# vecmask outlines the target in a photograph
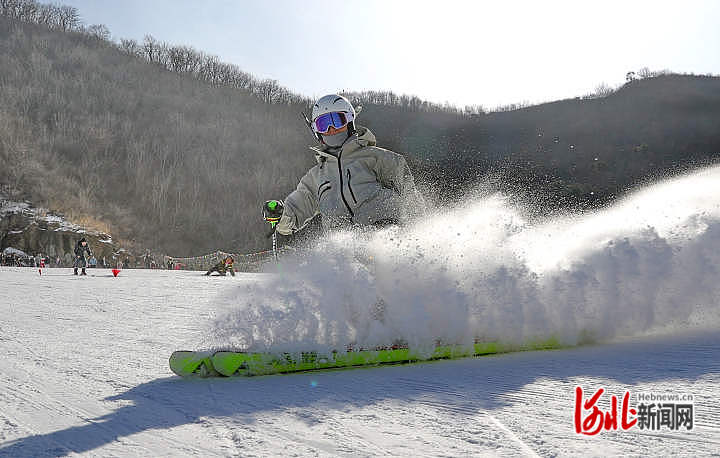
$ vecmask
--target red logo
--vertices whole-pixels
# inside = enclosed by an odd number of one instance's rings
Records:
[[[596,406],[597,400],[601,397],[605,390],[600,387],[590,399],[584,400],[582,387],[577,386],[575,390],[575,407],[574,418],[575,432],[579,434],[592,435],[596,435],[602,430],[618,430],[618,400],[615,395],[611,396],[611,407],[609,411],[603,412]],[[635,426],[638,420],[635,418],[630,419],[628,414],[636,415],[637,411],[633,408],[629,408],[629,391],[626,391],[623,397],[621,412],[620,424],[621,430],[627,430]],[[584,411],[589,411],[589,413],[583,417]]]

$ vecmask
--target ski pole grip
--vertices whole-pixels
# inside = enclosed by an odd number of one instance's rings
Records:
[[[264,219],[271,224],[272,230],[267,234],[267,238],[269,238],[275,233],[277,224],[281,218],[277,217],[267,217],[267,215]]]

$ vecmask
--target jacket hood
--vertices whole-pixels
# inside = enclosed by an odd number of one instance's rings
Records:
[[[368,146],[376,146],[376,137],[368,128],[361,126],[356,126],[356,132],[341,146],[342,155],[345,156],[355,151]],[[316,159],[319,163],[324,160],[330,158],[337,158],[337,155],[330,153],[328,147],[320,148],[312,146],[310,148],[315,154]]]

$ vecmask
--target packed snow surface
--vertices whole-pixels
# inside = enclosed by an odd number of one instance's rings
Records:
[[[711,168],[649,187],[602,212],[529,224],[502,196],[483,196],[455,212],[434,215],[412,232],[390,228],[374,233],[340,233],[294,257],[287,257],[269,273],[207,278],[200,272],[123,270],[116,279],[108,270],[88,269],[89,277],[74,277],[70,270],[0,267],[0,456],[50,456],[83,454],[95,456],[292,456],[625,455],[710,455],[720,450],[720,185],[720,168]],[[437,339],[460,343],[479,338],[516,341],[557,335],[567,343],[592,342],[560,350],[520,353],[409,365],[248,378],[186,380],[171,375],[166,360],[173,350],[231,346],[275,350],[339,347],[351,342],[366,346],[400,338],[417,347],[431,347]],[[609,430],[592,437],[575,434],[573,425],[574,389],[578,384],[590,393],[605,388],[599,407],[609,409],[609,396],[630,391],[633,402],[639,392],[693,394],[696,424],[692,431]]]

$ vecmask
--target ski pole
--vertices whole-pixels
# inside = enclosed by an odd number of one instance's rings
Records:
[[[272,239],[272,244],[273,252],[276,263],[278,262],[277,245],[277,237],[276,232],[273,232]]]
[[[264,220],[270,223],[272,229],[268,236],[272,236],[272,243],[273,255],[276,263],[278,262],[277,243],[277,239],[276,226],[280,219],[280,217],[276,216],[272,216],[263,211],[263,216]],[[271,201],[267,204],[270,210],[274,210],[278,205],[278,201]]]
[[[301,110],[301,114],[303,121],[307,127],[310,133],[313,138],[313,140],[317,141],[318,139],[317,135],[313,129],[312,126],[311,122],[307,115],[302,111]]]

